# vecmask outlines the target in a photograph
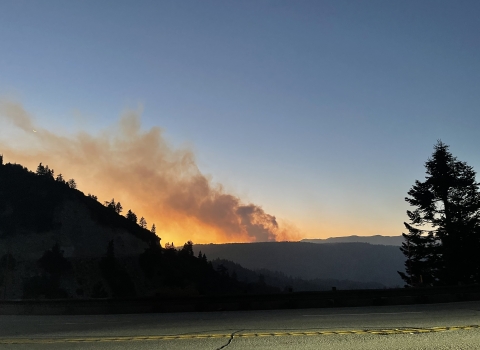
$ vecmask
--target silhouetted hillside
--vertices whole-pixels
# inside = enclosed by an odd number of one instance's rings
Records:
[[[101,205],[93,195],[87,196],[77,189],[74,179],[65,181],[60,174],[54,177],[54,170],[40,164],[35,173],[17,164],[3,164],[0,156],[0,297],[9,299],[30,298],[93,298],[145,296],[216,294],[244,293],[249,289],[256,293],[271,293],[279,290],[261,283],[252,288],[221,271],[216,271],[203,253],[194,256],[192,243],[188,242],[178,250],[172,245],[162,248],[154,226],[149,231],[142,217],[137,224],[137,217],[130,209],[125,216],[120,214],[123,209],[120,203],[112,200]]]
[[[110,229],[122,229],[146,243],[154,242],[159,239],[148,230],[143,228],[101,204],[96,200],[69,186],[67,182],[54,180],[53,176],[38,175],[17,164],[4,164],[0,169],[0,238],[6,238],[14,236],[18,233],[40,233],[63,229],[67,226],[69,220],[80,219],[69,217],[62,217],[63,211],[69,211],[69,204],[78,205],[87,210],[90,219],[99,224]],[[73,212],[78,212],[78,208],[74,208]]]
[[[255,270],[264,268],[269,270],[281,272],[291,276],[309,280],[316,279],[323,279],[346,280],[365,283],[375,283],[388,287],[403,286],[403,282],[398,275],[397,271],[403,271],[405,258],[398,247],[393,246],[373,245],[365,243],[351,243],[319,244],[300,242],[266,242],[264,243],[248,243],[194,245],[195,250],[200,250],[208,255],[212,259],[225,259],[233,261],[249,269]]]
[[[353,236],[337,237],[332,237],[325,239],[302,239],[301,242],[318,243],[365,243],[383,245],[401,246],[404,241],[403,236],[384,236],[380,235],[368,236],[363,236],[351,235]]]

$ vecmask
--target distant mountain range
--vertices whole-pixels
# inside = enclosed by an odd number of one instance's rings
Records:
[[[195,255],[200,251],[210,259],[227,259],[252,270],[266,269],[280,272],[288,276],[301,278],[306,280],[321,279],[346,280],[364,283],[374,283],[389,287],[403,286],[403,282],[396,271],[404,271],[405,258],[398,246],[386,245],[377,245],[365,243],[341,243],[317,244],[306,242],[265,242],[259,243],[209,244],[204,245],[198,244],[194,245]]]
[[[296,277],[291,277],[281,272],[264,269],[253,270],[247,269],[236,263],[229,260],[221,259],[216,259],[211,261],[214,268],[218,270],[226,269],[227,273],[231,276],[235,276],[238,281],[250,284],[260,284],[264,283],[270,286],[275,287],[284,292],[317,291],[322,291],[331,290],[333,286],[339,290],[366,289],[380,289],[386,287],[380,283],[370,282],[359,282],[346,280],[330,279],[315,279],[307,280]]]
[[[374,244],[379,245],[383,245],[400,246],[404,241],[403,236],[384,236],[380,235],[368,236],[363,236],[351,235],[353,236],[339,237],[333,237],[325,239],[304,239],[300,242],[319,243],[353,243],[353,242]]]

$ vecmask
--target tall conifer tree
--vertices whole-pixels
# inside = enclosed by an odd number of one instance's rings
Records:
[[[439,140],[434,147],[434,152],[432,156],[425,164],[427,177],[424,182],[416,181],[405,199],[415,210],[407,211],[410,222],[404,224],[409,233],[403,234],[405,241],[401,248],[406,257],[406,273],[399,273],[408,285],[415,285],[419,283],[450,285],[462,283],[480,283],[480,260],[479,256],[480,240],[479,218],[480,202],[479,185],[475,179],[475,172],[472,167],[460,161],[449,152],[449,147]]]

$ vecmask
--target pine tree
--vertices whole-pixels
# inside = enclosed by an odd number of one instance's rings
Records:
[[[137,223],[137,218],[136,214],[129,209],[126,215],[126,218],[133,222]]]
[[[405,223],[408,233],[403,235],[406,241],[401,248],[406,257],[406,274],[399,273],[408,285],[414,285],[422,282],[432,284],[445,284],[450,285],[462,283],[480,283],[480,259],[478,254],[480,246],[480,219],[479,215],[480,205],[479,185],[475,179],[475,170],[464,162],[459,161],[449,151],[449,147],[439,140],[434,148],[434,152],[432,156],[425,164],[427,176],[424,182],[416,181],[405,199],[415,210],[406,212],[411,222]]]
[[[88,197],[98,201],[98,197],[95,195],[88,193],[87,197],[88,195]]]
[[[147,228],[147,223],[144,217],[140,217],[142,218],[139,221],[139,225],[143,228]]]
[[[39,163],[38,168],[37,166],[36,174],[41,176],[45,175],[46,171],[45,166],[44,167],[42,163]]]
[[[191,241],[189,241],[185,243],[181,251],[184,255],[190,256],[194,256],[193,247],[193,242]]]
[[[75,189],[77,188],[77,185],[74,179],[69,179],[67,183],[70,188]]]
[[[106,207],[114,211],[116,211],[116,204],[114,200],[114,199],[113,197],[111,201],[105,201],[104,204]]]
[[[433,234],[429,234],[406,223],[404,224],[409,232],[409,234],[402,233],[405,240],[400,249],[407,259],[405,265],[406,269],[406,273],[400,272],[399,273],[403,280],[410,286],[418,286],[424,284],[433,284],[436,282],[435,277],[435,253],[438,248],[438,243]]]
[[[118,214],[120,214],[123,210],[123,208],[120,202],[117,202],[114,207],[115,208],[115,212]]]
[[[58,174],[55,180],[58,182],[65,183],[65,181],[62,174],[60,174],[62,173]]]
[[[44,167],[42,163],[40,163],[37,168],[36,173],[37,175],[50,177],[53,178],[54,176],[54,171],[53,169],[49,169],[48,165]]]

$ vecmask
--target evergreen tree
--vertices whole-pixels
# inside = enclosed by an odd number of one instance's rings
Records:
[[[147,223],[144,217],[141,217],[140,222],[139,220],[139,225],[143,228],[147,228]]]
[[[194,256],[193,247],[193,242],[191,241],[187,241],[189,242],[185,243],[181,251],[183,255],[192,256],[192,257]]]
[[[129,209],[126,215],[126,218],[136,223],[137,223],[137,218],[136,214]]]
[[[54,177],[54,171],[53,169],[49,169],[48,164],[45,168],[45,176],[46,176],[53,179]]]
[[[106,207],[114,211],[116,211],[116,204],[114,200],[114,199],[113,197],[111,201],[105,201],[104,204]]]
[[[63,256],[63,251],[59,249],[61,248],[57,242],[51,250],[45,251],[43,255],[37,262],[40,268],[53,277],[54,280],[59,280],[61,276],[66,274],[71,271],[72,267],[71,263]]]
[[[126,270],[118,260],[115,255],[114,241],[112,239],[108,244],[106,256],[101,259],[100,264],[100,270],[110,289],[114,298],[119,297],[131,297],[136,295],[135,286]]]
[[[49,169],[48,165],[44,167],[42,163],[40,163],[37,168],[36,173],[37,175],[50,177],[53,178],[54,176],[54,171],[53,169]]]
[[[98,197],[95,195],[88,193],[87,197],[88,195],[88,197],[98,201]]]
[[[57,242],[50,250],[45,251],[41,258],[37,262],[38,265],[43,272],[42,275],[33,276],[25,280],[23,285],[24,293],[23,298],[36,298],[43,296],[46,298],[67,298],[68,294],[61,286],[62,277],[69,275],[73,272],[72,265],[63,255],[63,252]]]
[[[405,199],[415,210],[406,212],[411,222],[405,223],[408,233],[402,235],[406,238],[401,249],[406,256],[406,274],[399,273],[405,282],[411,285],[422,282],[432,284],[445,284],[450,285],[462,283],[480,283],[480,260],[479,256],[480,242],[480,200],[479,185],[475,179],[475,173],[472,167],[460,161],[449,152],[449,147],[439,140],[434,148],[434,152],[432,156],[425,164],[427,176],[424,182],[416,181]]]
[[[434,284],[435,280],[434,276],[436,275],[435,271],[436,267],[435,260],[438,247],[438,242],[433,234],[427,233],[406,223],[405,225],[409,232],[409,234],[402,233],[405,240],[400,249],[407,259],[405,265],[406,269],[406,273],[400,272],[399,273],[403,280],[410,286],[415,286],[425,284]]]
[[[118,202],[119,203],[116,203],[115,207],[115,211],[118,215],[119,214],[123,211],[123,208],[120,202]]]
[[[150,233],[156,234],[156,228],[155,224],[153,224],[150,231],[152,232]]]
[[[60,174],[62,173],[58,174],[55,180],[58,182],[65,183],[65,181],[62,174]]]
[[[69,179],[67,183],[70,188],[75,189],[77,188],[77,185],[74,179]]]
[[[45,175],[45,166],[42,165],[42,163],[39,163],[38,168],[37,166],[36,174],[41,176],[44,175]]]

